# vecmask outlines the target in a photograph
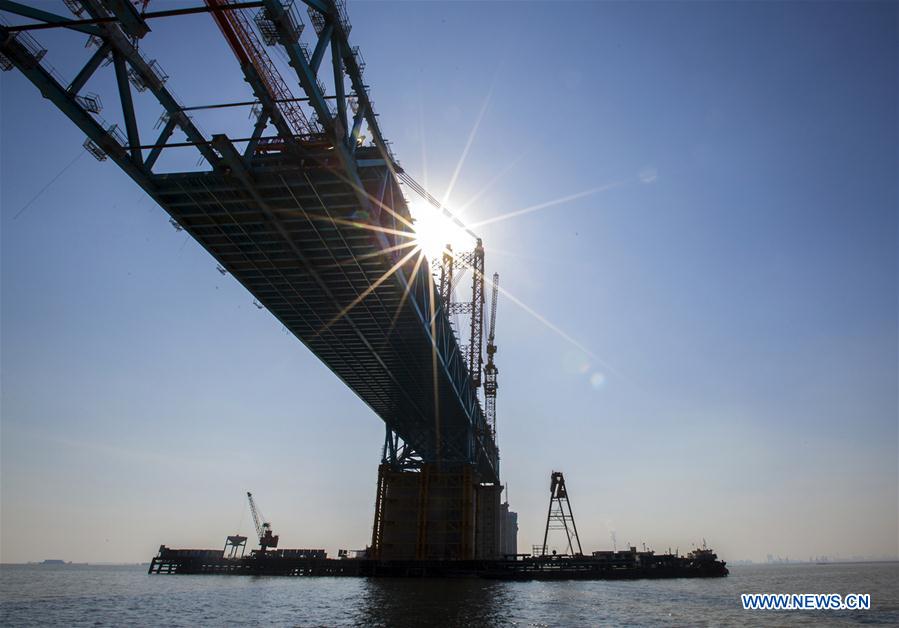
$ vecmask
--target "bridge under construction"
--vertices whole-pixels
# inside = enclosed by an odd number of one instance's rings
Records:
[[[493,279],[493,306],[486,312],[484,245],[474,234],[471,251],[445,250],[439,258],[430,260],[418,245],[408,202],[416,194],[446,215],[447,210],[400,167],[380,129],[364,71],[362,52],[350,42],[351,25],[342,0],[307,0],[300,2],[216,0],[177,9],[167,2],[158,11],[149,0],[62,0],[64,14],[9,0],[0,0],[0,69],[19,72],[85,134],[84,149],[100,161],[112,161],[167,212],[175,229],[187,231],[229,273],[369,406],[386,425],[369,557],[382,560],[493,559],[515,551],[513,520],[502,497],[496,430],[497,373],[494,338],[497,277]],[[183,103],[169,87],[169,74],[145,52],[154,48],[154,21],[204,13],[228,44],[253,98],[239,102]],[[85,55],[81,70],[66,78],[48,64],[40,37],[48,29],[66,31],[74,45],[64,53]],[[249,108],[251,117],[244,134],[205,133],[194,120],[197,111],[231,108]],[[153,98],[161,116],[151,131],[135,112],[136,96]],[[192,150],[200,160],[195,168],[164,169],[159,165],[176,150]],[[100,73],[113,73],[115,89],[104,97],[92,90]],[[285,72],[273,60],[273,54],[287,60]],[[111,114],[102,101],[116,101]]]

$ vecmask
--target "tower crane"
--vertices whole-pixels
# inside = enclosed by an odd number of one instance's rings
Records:
[[[279,536],[273,535],[270,523],[265,522],[255,503],[251,492],[247,492],[247,496],[251,512],[259,540],[261,551],[265,552],[267,548],[276,548],[278,544]]]
[[[485,411],[488,424],[493,429],[495,438],[496,424],[496,414],[495,403],[497,388],[497,375],[498,371],[494,362],[494,356],[497,350],[495,343],[495,327],[499,277],[498,273],[494,273],[493,279],[491,305],[486,352],[487,352],[487,362],[484,368]]]

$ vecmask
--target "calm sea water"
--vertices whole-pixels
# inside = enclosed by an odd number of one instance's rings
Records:
[[[733,566],[730,577],[718,579],[615,582],[496,582],[473,580],[443,580],[147,575],[144,567],[83,566],[0,566],[0,624],[7,626],[63,625],[68,626],[217,626],[230,625],[297,626],[598,626],[854,625],[859,624],[899,625],[899,563],[867,564],[763,566]],[[873,609],[869,611],[742,611],[739,594],[745,592],[852,592],[871,593]]]

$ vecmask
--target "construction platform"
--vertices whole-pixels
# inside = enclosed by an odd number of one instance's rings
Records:
[[[305,576],[361,576],[359,569],[361,561],[354,559],[328,559],[324,550],[271,550],[264,552],[254,550],[250,556],[234,557],[226,557],[223,550],[191,549],[172,549],[162,545],[150,564],[148,574],[195,574]]]
[[[597,552],[589,556],[547,556],[535,557],[524,555],[494,560],[379,560],[367,558],[351,558],[329,559],[322,550],[280,550],[264,552],[254,551],[251,555],[238,558],[226,558],[221,550],[179,550],[161,546],[158,555],[153,557],[148,574],[308,576],[480,578],[502,580],[604,580],[721,577],[728,575],[727,565],[710,550],[697,550],[685,556],[631,550],[615,552]]]

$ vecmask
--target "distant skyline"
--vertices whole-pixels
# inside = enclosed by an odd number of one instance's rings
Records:
[[[891,2],[557,3],[349,2],[351,41],[361,48],[379,121],[402,165],[437,197],[444,195],[485,240],[487,273],[499,272],[504,290],[497,309],[498,427],[502,477],[520,524],[518,547],[524,551],[542,541],[551,470],[563,471],[585,551],[629,544],[685,551],[705,538],[723,559],[764,562],[767,556],[899,556],[899,58],[899,5]],[[369,543],[384,424],[229,275],[114,166],[82,152],[83,135],[17,71],[0,73],[0,561],[147,562],[159,546],[220,548],[227,534],[252,531],[244,493],[251,490],[285,547],[361,548]],[[171,75],[168,84],[186,104],[247,100],[251,94],[227,45],[208,15],[157,20],[140,47]],[[45,30],[34,34],[49,49],[45,60],[69,79],[90,54],[81,35]],[[216,110],[195,116],[206,132],[246,133],[247,111]],[[87,88],[106,95],[104,118],[116,118],[113,71],[104,67]],[[160,110],[137,96],[141,128],[152,129]],[[165,162],[194,166],[194,155]]]

